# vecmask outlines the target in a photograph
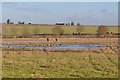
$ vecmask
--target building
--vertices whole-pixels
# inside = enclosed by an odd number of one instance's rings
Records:
[[[56,25],[64,25],[64,22],[56,22]]]

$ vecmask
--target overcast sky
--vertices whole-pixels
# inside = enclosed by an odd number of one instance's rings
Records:
[[[10,20],[17,23],[19,21],[25,21],[27,23],[32,22],[30,23],[41,24],[55,24],[57,22],[69,22],[74,21],[76,23],[80,22],[78,23],[85,25],[117,25],[118,23],[118,3],[116,2],[3,2],[2,5],[2,16],[3,22],[6,22],[7,19],[11,19]]]

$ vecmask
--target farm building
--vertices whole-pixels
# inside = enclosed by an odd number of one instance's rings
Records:
[[[64,25],[64,22],[56,22],[56,25]]]

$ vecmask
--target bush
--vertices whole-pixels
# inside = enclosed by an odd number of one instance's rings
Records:
[[[102,26],[104,25],[100,26],[99,26],[97,30],[98,36],[99,37],[105,37],[107,35],[108,31],[108,27],[106,26]]]
[[[76,29],[76,30],[78,33],[82,33],[84,29],[84,26],[78,26]]]
[[[74,25],[74,22],[71,22],[71,25]]]
[[[63,27],[57,26],[53,28],[52,29],[52,33],[56,35],[64,34],[64,30],[61,28]]]
[[[80,26],[80,23],[77,23],[77,26]]]
[[[33,35],[31,31],[30,33],[30,29],[26,27],[21,28],[23,29],[22,32],[22,36],[26,38],[28,38],[32,36]]]

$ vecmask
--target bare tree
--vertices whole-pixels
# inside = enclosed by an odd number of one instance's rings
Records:
[[[80,25],[82,26],[77,26],[76,30],[79,34],[83,32],[84,30],[84,26]]]
[[[97,31],[99,38],[101,36],[105,36],[108,32],[108,28],[109,27],[105,26],[102,25],[98,27]]]
[[[7,19],[7,24],[10,24],[10,19]]]
[[[18,24],[21,24],[20,20],[19,22],[18,20]]]
[[[25,22],[20,23],[23,24],[25,24]]]
[[[29,28],[25,27],[21,28],[24,29],[22,31],[22,35],[23,37],[27,37],[27,38],[32,36],[32,33],[31,33]]]
[[[74,25],[74,22],[71,22],[71,25]]]
[[[24,20],[23,22],[18,21],[18,24],[25,24]]]
[[[27,24],[31,24],[33,23],[29,23]]]
[[[80,26],[80,23],[77,23],[77,26]]]
[[[52,29],[52,33],[56,35],[63,34],[64,34],[64,30],[61,28],[63,27],[57,26]]]
[[[9,24],[14,24],[14,22],[10,22]]]

